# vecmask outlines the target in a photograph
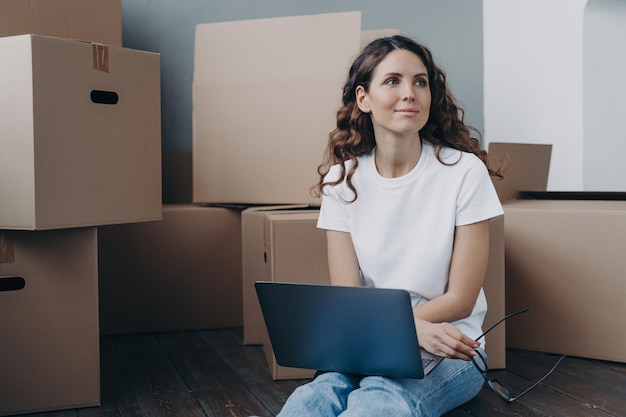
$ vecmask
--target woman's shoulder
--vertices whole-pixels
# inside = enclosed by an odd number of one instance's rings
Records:
[[[485,166],[481,159],[476,155],[474,153],[462,151],[454,148],[444,146],[437,150],[434,145],[428,143],[423,147],[431,156],[440,160],[445,166],[456,167],[462,169],[471,169],[477,167]]]
[[[334,182],[345,177],[345,174],[351,170],[355,163],[355,159],[351,159],[341,163],[337,163],[331,166],[328,172],[325,177],[325,182]],[[369,162],[368,161],[372,159],[372,153],[357,156],[356,159],[358,162],[360,168]],[[344,170],[344,163],[345,165],[345,173]],[[359,172],[359,170],[356,171]]]
[[[325,183],[333,183],[338,181],[345,177],[345,173],[350,170],[354,162],[350,160],[345,162],[345,172],[344,171],[344,164],[340,163],[336,163],[330,167],[328,173],[325,175],[324,180]]]

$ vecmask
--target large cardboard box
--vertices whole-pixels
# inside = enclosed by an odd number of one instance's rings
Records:
[[[0,88],[0,124],[2,131],[0,138],[0,196],[0,229],[41,230],[154,220],[161,219],[160,66],[158,54],[84,42],[32,35],[0,38]]]
[[[309,378],[314,375],[314,371],[278,365],[273,354],[253,285],[254,281],[261,280],[329,284],[326,238],[325,231],[316,228],[319,211],[304,207],[286,207],[258,207],[245,210],[242,215],[244,243],[244,343],[249,344],[263,343],[266,357],[273,379],[292,379]],[[484,283],[484,289],[489,307],[485,320],[485,325],[493,324],[505,315],[504,256],[504,220],[501,216],[490,220],[490,258]],[[487,335],[486,351],[489,357],[490,368],[497,369],[506,367],[505,327],[501,325]]]
[[[626,245],[626,201],[605,201],[543,200],[511,200],[505,204],[506,281],[506,306],[512,311],[524,307],[531,307],[530,311],[507,323],[507,345],[510,347],[622,362],[626,362],[626,327],[623,321],[626,316],[626,305],[624,301],[626,290],[624,249]]]
[[[237,208],[205,207],[190,205],[163,205],[163,221],[104,226],[99,228],[100,314],[101,334],[114,334],[173,331],[236,327],[242,327],[242,287],[241,210]]]
[[[329,132],[335,128],[335,114],[341,99],[341,90],[351,60],[358,53],[361,37],[361,12],[347,12],[203,24],[196,26],[193,92],[193,200],[200,203],[295,204],[320,203],[308,191],[318,180],[316,168],[321,163]]]
[[[0,416],[48,410],[93,406],[100,404],[100,370],[98,316],[97,233],[95,228],[31,232],[27,231],[0,231]]]
[[[34,34],[55,37],[91,41],[105,44],[122,46],[122,21],[121,0],[2,0],[0,4],[0,37],[27,34]]]

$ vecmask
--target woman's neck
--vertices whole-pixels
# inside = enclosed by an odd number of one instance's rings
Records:
[[[378,173],[383,177],[388,178],[395,178],[403,176],[410,172],[417,164],[422,152],[422,144],[418,134],[410,137],[405,137],[398,139],[377,140],[375,158],[375,162]]]

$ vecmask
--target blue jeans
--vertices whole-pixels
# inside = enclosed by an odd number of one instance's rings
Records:
[[[373,376],[364,377],[333,372],[323,373],[310,382],[297,388],[285,403],[278,417],[377,417],[381,416],[408,417],[438,417],[468,401],[478,394],[483,385],[483,378],[472,362],[445,358],[425,379],[398,379]]]

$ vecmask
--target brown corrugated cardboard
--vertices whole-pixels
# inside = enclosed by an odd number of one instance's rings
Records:
[[[309,190],[317,181],[316,169],[322,159],[329,132],[335,127],[335,113],[340,103],[341,89],[351,60],[359,50],[361,33],[361,12],[348,12],[204,24],[196,26],[193,93],[193,200],[200,203],[287,204],[319,203],[318,199],[310,195]]]
[[[548,179],[552,145],[541,144],[504,143],[491,142],[488,147],[489,159],[496,167],[500,161],[506,169],[503,179],[493,178],[493,182],[501,202],[516,198],[519,191],[546,191]]]
[[[282,215],[284,219],[290,219],[293,214],[312,214],[316,217],[320,209],[306,205],[287,205],[283,206],[263,206],[248,208],[242,212],[242,249],[243,271],[243,310],[244,344],[248,345],[263,344],[266,331],[260,307],[254,286],[254,281],[273,280],[267,276],[267,246],[272,244],[268,240],[271,234],[272,229],[271,225],[266,224],[266,217],[272,214]],[[298,244],[310,244],[314,249],[310,256],[319,253],[319,248],[315,248],[316,241],[305,241]],[[314,231],[315,225],[311,219],[311,224],[303,226],[308,228],[310,233]],[[322,260],[326,262],[326,253],[324,252]],[[288,260],[289,265],[293,266],[292,261]],[[326,270],[322,276],[328,275]],[[269,225],[270,230],[266,230]]]
[[[622,254],[626,241],[622,232],[626,224],[626,201],[618,201],[579,199],[563,200],[565,193],[553,193],[554,199],[550,200],[550,193],[545,193],[548,176],[551,145],[492,143],[488,149],[493,159],[508,158],[510,166],[503,181],[493,180],[504,207],[505,239],[506,302],[509,313],[530,306],[530,312],[510,320],[506,325],[506,340],[509,347],[616,361],[626,362],[626,354],[622,348],[626,340],[626,332],[615,320],[626,313],[621,298],[626,292],[623,277],[624,264]],[[519,199],[519,191],[533,191],[528,196],[539,194],[541,199]]]
[[[254,282],[259,280],[283,282],[292,282],[329,284],[325,231],[316,227],[319,210],[305,206],[287,206],[283,207],[265,207],[249,209],[243,212],[244,268],[244,344],[264,344],[265,353],[272,378],[276,380],[310,378],[314,372],[307,369],[284,367],[277,364],[267,340],[267,332],[254,287]]]
[[[0,37],[27,34],[32,34],[90,41],[112,45],[122,46],[122,21],[121,0],[2,0],[0,4]]]
[[[496,168],[500,163],[505,169],[502,179],[491,177],[501,202],[505,205],[507,201],[516,199],[519,190],[532,190],[541,191],[546,189],[547,184],[552,146],[543,144],[501,143],[493,142],[489,144],[488,152],[490,161]],[[514,311],[506,302],[508,276],[506,276],[505,233],[506,216],[490,220],[490,257],[488,269],[484,285],[484,289],[488,302],[488,310],[484,324],[485,328],[501,319],[506,313]],[[506,353],[507,327],[510,323],[504,322],[494,329],[486,337],[490,369],[506,368]]]
[[[0,246],[12,246],[13,256],[0,264],[0,416],[48,410],[93,406],[100,404],[100,368],[98,318],[97,233],[95,227],[65,230],[32,232],[20,231],[4,231],[0,233]]]
[[[483,326],[485,330],[491,325],[495,323],[506,315],[505,304],[505,257],[504,234],[504,217],[500,216],[489,220],[490,240],[490,248],[488,265],[484,280],[483,287],[487,301],[488,306],[488,310],[485,316]],[[492,369],[499,369],[506,368],[506,332],[504,324],[502,324],[490,331],[486,337],[486,348],[485,350],[489,360],[489,367]]]
[[[163,221],[105,226],[99,227],[99,252],[101,332],[107,334],[156,332],[238,327],[242,325],[242,288],[241,209],[216,207],[204,207],[189,205],[163,205]]]
[[[252,283],[257,280],[266,280],[284,282],[329,283],[325,231],[316,228],[319,210],[297,212],[286,207],[282,210],[255,208],[244,211],[242,216],[244,241],[244,340],[247,344],[264,343],[265,353],[273,379],[287,379],[310,378],[313,374],[312,370],[284,367],[277,364],[267,340],[267,333]],[[490,220],[490,257],[484,284],[484,289],[489,307],[485,320],[485,325],[493,324],[505,315],[504,301],[505,297],[504,274],[504,222],[501,216]],[[487,336],[486,351],[489,357],[490,369],[506,368],[505,335],[504,326],[500,325]],[[266,276],[261,273],[264,267]]]
[[[265,216],[265,261],[266,280],[280,282],[294,282],[320,284],[329,284],[328,266],[326,244],[326,233],[316,227],[319,212],[283,214],[279,213],[270,213]],[[311,370],[280,366],[276,363],[273,354],[269,363],[273,379],[309,378],[315,373]],[[268,333],[264,325],[263,332]]]
[[[626,308],[623,300],[626,290],[624,249],[626,245],[626,201],[568,201],[546,200],[510,200],[505,205],[506,285],[506,307],[511,311],[528,306],[532,310],[507,323],[507,345],[510,347],[622,362],[626,362],[626,329],[621,321],[626,315]]]
[[[154,220],[161,219],[160,65],[158,54],[41,36],[23,35],[0,38],[0,84],[3,92],[0,96],[0,123],[3,132],[0,136],[0,196],[0,229],[41,230]]]

